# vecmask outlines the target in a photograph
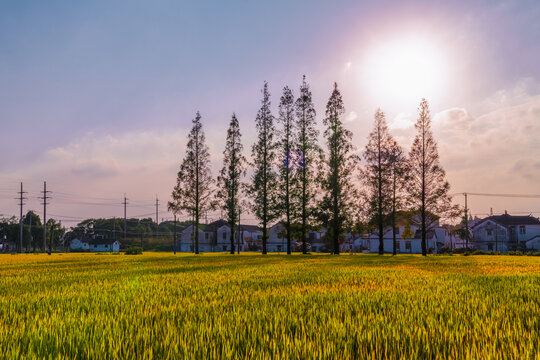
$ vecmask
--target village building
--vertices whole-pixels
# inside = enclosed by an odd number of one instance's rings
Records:
[[[229,252],[231,249],[230,236],[231,230],[225,220],[220,219],[209,224],[200,224],[198,229],[199,235],[199,252]],[[241,251],[257,251],[259,247],[259,241],[262,245],[262,233],[258,227],[250,225],[241,225],[235,228],[235,242],[234,247],[236,251],[239,246]],[[183,252],[193,252],[195,249],[194,224],[190,225],[181,232],[177,250]]]
[[[513,216],[505,212],[504,214],[492,216],[482,219],[475,224],[471,226],[472,240],[473,244],[476,249],[490,252],[497,251],[504,253],[517,250],[524,251],[536,251],[540,249],[540,220],[532,216]]]
[[[114,239],[109,239],[103,236],[99,235],[95,235],[91,237],[86,235],[79,238],[74,238],[70,243],[70,251],[75,252],[120,252],[120,244],[118,240]]]

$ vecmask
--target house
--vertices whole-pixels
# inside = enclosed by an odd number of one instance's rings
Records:
[[[332,249],[327,249],[323,236],[325,235],[327,230],[326,228],[323,228],[318,231],[313,230],[309,231],[308,232],[308,244],[311,246],[307,249],[312,252],[327,252],[331,250]]]
[[[80,238],[74,238],[70,243],[70,250],[75,252],[79,251],[102,252],[120,252],[120,244],[118,240],[114,239],[108,239],[102,236],[98,235],[91,237],[85,235]]]
[[[259,251],[262,247],[262,232],[258,226],[252,225],[240,225],[237,230],[237,235],[240,236],[243,242],[244,246],[243,251]]]
[[[492,216],[482,219],[471,227],[473,243],[476,249],[486,251],[495,251],[506,252],[512,250],[525,250],[529,249],[534,250],[540,248],[539,244],[540,232],[540,220],[532,216],[517,216],[509,215],[505,210],[505,214]]]
[[[417,225],[401,225],[396,228],[396,252],[403,254],[417,254],[422,253],[422,234],[421,227]],[[427,231],[426,236],[426,245],[429,252],[437,253],[440,248],[445,245],[446,235],[445,229],[437,225]],[[372,253],[378,253],[379,249],[379,237],[377,232],[372,232],[366,237],[355,241],[355,248],[362,247]],[[386,227],[383,232],[384,253],[393,253],[393,237],[392,228]],[[407,232],[412,236],[407,238]]]
[[[234,243],[235,251],[238,251],[237,247],[240,247],[240,251],[254,251],[258,250],[258,243],[261,242],[262,237],[262,233],[258,227],[253,225],[235,225]],[[227,223],[217,229],[217,251],[230,251],[231,244],[230,243],[231,229]]]
[[[287,252],[287,245],[286,230],[285,223],[279,222],[270,227],[267,242],[267,252]],[[291,244],[291,247],[294,248],[294,245]],[[294,241],[292,238],[291,240],[293,243]]]
[[[287,243],[285,225],[283,222],[279,222],[270,228],[269,233],[269,238],[267,244],[267,248],[269,252],[286,252],[287,248]],[[327,231],[326,227],[319,230],[307,230],[307,252],[316,252],[323,253],[332,251],[325,242],[324,237]],[[350,233],[345,233],[345,239],[340,244],[340,252],[353,251],[353,235]],[[302,241],[294,237],[292,247],[292,251],[301,251]]]
[[[199,235],[199,252],[227,252],[231,250],[230,237],[231,230],[228,224],[225,220],[220,219],[209,224],[200,224],[198,229]],[[235,251],[240,246],[241,251],[258,250],[258,243],[262,235],[258,227],[250,225],[241,225],[235,228]],[[178,247],[178,251],[183,252],[193,252],[195,249],[194,225],[190,225],[181,232]]]
[[[530,239],[526,242],[526,246],[527,250],[532,251],[540,251],[540,236],[537,235]]]

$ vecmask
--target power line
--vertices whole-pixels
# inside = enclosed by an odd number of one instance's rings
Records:
[[[20,224],[19,245],[19,253],[22,253],[23,233],[23,221],[22,223],[23,215],[23,205],[25,205],[24,200],[28,199],[23,195],[28,192],[23,191],[23,184],[21,181],[20,185],[19,198],[18,197],[20,209]]]
[[[41,199],[43,200],[42,205],[44,206],[43,215],[43,250],[45,253],[46,245],[46,227],[47,229],[46,222],[46,207],[49,203],[46,201],[51,198],[50,197],[46,195],[52,191],[47,191],[46,186],[46,181],[44,181],[44,189],[42,192],[43,195]],[[51,255],[52,239],[49,241],[49,245],[48,254]]]
[[[124,199],[123,203],[124,207],[124,238],[126,238],[127,224],[127,201],[126,194],[124,194]]]
[[[159,227],[158,210],[159,205],[159,201],[157,195],[156,196],[156,201],[155,205],[156,207],[155,211],[156,219],[156,237],[158,232]]]
[[[540,198],[540,195],[536,194],[507,194],[503,193],[499,194],[493,193],[480,193],[468,192],[465,192],[461,193],[454,193],[450,195],[453,196],[458,196],[462,195],[464,196],[468,195],[479,196],[494,197],[515,198]]]

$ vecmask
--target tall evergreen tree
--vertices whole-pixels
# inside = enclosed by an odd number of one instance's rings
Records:
[[[452,205],[449,193],[450,186],[445,177],[445,172],[439,163],[439,156],[436,142],[433,137],[431,129],[431,117],[428,103],[426,99],[422,99],[418,109],[419,115],[415,126],[417,133],[409,154],[409,159],[410,163],[409,167],[411,178],[408,188],[408,193],[409,201],[412,205],[413,209],[419,212],[419,224],[421,227],[421,234],[422,238],[421,243],[423,256],[427,255],[427,233],[441,216],[454,216],[454,212],[456,207]]]
[[[169,206],[181,213],[183,212],[193,216],[194,246],[195,253],[199,254],[199,221],[202,214],[210,209],[214,207],[212,186],[213,182],[210,169],[210,157],[209,152],[201,122],[201,116],[198,111],[195,118],[192,120],[193,125],[188,138],[186,153],[177,176],[177,183],[172,193],[172,204]]]
[[[312,98],[311,91],[304,74],[299,96],[295,103],[296,113],[297,147],[302,157],[298,174],[299,180],[298,182],[300,197],[301,235],[302,243],[302,251],[305,255],[307,251],[306,241],[307,241],[308,220],[312,219],[315,207],[315,180],[316,176],[315,171],[315,162],[322,152],[317,141],[319,133],[316,127],[316,114]]]
[[[291,213],[294,212],[292,199],[292,195],[295,165],[296,156],[292,156],[297,152],[294,147],[295,141],[294,96],[290,88],[286,86],[280,99],[278,123],[282,125],[279,132],[280,138],[278,142],[279,152],[279,158],[283,159],[283,163],[279,163],[279,208],[284,210],[285,216],[285,229],[287,241],[287,254],[291,254],[291,219],[295,216]]]
[[[369,135],[367,144],[364,151],[364,159],[367,163],[362,177],[367,189],[369,218],[375,221],[376,228],[378,229],[379,245],[379,255],[384,254],[384,233],[385,217],[390,213],[392,204],[391,152],[392,147],[395,142],[390,133],[386,121],[384,112],[379,109],[375,112],[373,130]]]
[[[323,123],[326,127],[324,134],[327,143],[328,153],[322,160],[322,167],[323,171],[320,177],[323,196],[319,208],[321,221],[327,226],[332,244],[334,254],[339,254],[340,239],[347,227],[352,228],[353,210],[357,192],[353,179],[358,165],[358,158],[354,153],[354,148],[352,144],[352,132],[345,128],[341,119],[345,111],[341,95],[335,82],[334,88],[326,107],[326,116]]]
[[[270,104],[271,106],[269,90],[266,81],[262,90],[263,98],[256,119],[256,126],[258,134],[258,140],[252,147],[252,158],[255,169],[252,177],[252,181],[248,189],[253,200],[252,208],[255,215],[259,220],[261,224],[263,234],[262,235],[263,254],[267,254],[268,226],[270,222],[277,218],[277,198],[276,194],[277,186],[277,175],[274,168],[276,157],[276,148],[274,118],[271,113]]]
[[[239,203],[242,187],[241,176],[245,173],[246,167],[246,160],[243,154],[243,146],[241,142],[241,136],[238,119],[233,113],[227,132],[226,145],[223,154],[223,166],[218,177],[218,197],[221,203],[220,205],[226,214],[226,219],[231,230],[230,237],[231,246],[230,253],[234,254],[235,248],[234,244],[235,228],[238,219],[240,208]]]
[[[404,195],[406,194],[407,186],[409,180],[407,163],[407,159],[401,146],[394,140],[390,148],[390,166],[392,186],[392,209],[391,218],[393,249],[393,255],[397,255],[396,236],[397,222],[396,215],[397,209],[402,209],[404,206]]]

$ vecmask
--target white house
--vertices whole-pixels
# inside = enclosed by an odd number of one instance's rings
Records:
[[[502,215],[492,216],[482,219],[471,228],[473,243],[476,249],[487,251],[495,251],[506,252],[512,250],[533,250],[540,249],[539,243],[540,235],[540,220],[532,216],[512,216],[506,212]]]
[[[231,249],[230,236],[231,230],[225,220],[218,220],[208,224],[199,224],[199,252],[229,252]],[[234,249],[236,252],[238,245],[242,251],[249,251],[257,250],[258,242],[263,233],[255,226],[247,225],[241,225],[235,228],[235,236]],[[195,248],[194,226],[190,225],[181,232],[178,244],[178,251],[183,252],[193,252]]]
[[[402,236],[408,226],[400,226],[396,228],[396,252],[403,254],[417,254],[422,253],[422,236],[421,227],[414,225],[410,225],[411,234],[415,234],[410,238]],[[429,252],[437,253],[440,248],[445,245],[445,230],[441,227],[437,226],[431,229],[428,229],[426,236],[426,245]],[[363,247],[368,249],[372,253],[377,253],[379,250],[379,238],[378,233],[372,233],[364,240]],[[383,244],[385,253],[393,253],[393,236],[391,228],[385,228],[383,234]]]
[[[120,244],[118,240],[110,239],[106,239],[96,234],[93,239],[86,236],[83,236],[81,239],[77,238],[73,239],[70,243],[70,251],[79,251],[102,252],[120,252]]]
[[[267,252],[287,252],[287,244],[285,224],[283,222],[279,222],[270,227],[267,242]],[[291,246],[294,250],[294,245],[291,244]],[[292,243],[295,241],[291,239]]]
[[[284,222],[278,222],[270,228],[267,248],[269,252],[286,252],[287,248],[287,242]],[[328,247],[324,241],[324,237],[327,231],[326,227],[319,230],[309,230],[307,233],[307,251],[312,252],[329,252],[333,249]],[[345,239],[340,244],[340,252],[353,251],[353,235],[349,233],[345,233]],[[300,240],[295,238],[292,245],[293,251],[301,249],[302,244]]]
[[[530,239],[526,242],[526,246],[527,250],[534,251],[540,251],[540,236],[534,236],[534,237]]]

